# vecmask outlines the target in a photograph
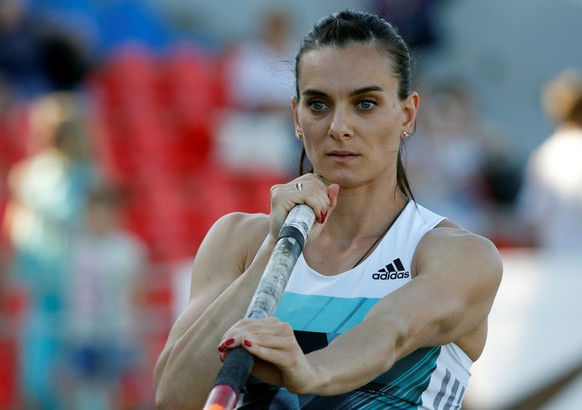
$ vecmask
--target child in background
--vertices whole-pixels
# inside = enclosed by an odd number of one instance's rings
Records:
[[[107,188],[96,190],[90,194],[86,209],[86,226],[78,236],[73,246],[70,288],[68,293],[67,320],[70,366],[72,373],[71,394],[72,408],[85,409],[117,409],[121,400],[120,389],[122,378],[132,373],[139,366],[141,349],[136,305],[141,279],[147,270],[148,258],[146,248],[140,239],[123,229],[120,223],[119,195],[112,190]]]

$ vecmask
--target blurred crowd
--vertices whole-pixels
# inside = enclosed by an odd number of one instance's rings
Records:
[[[3,0],[0,4],[0,215],[2,222],[0,254],[0,409],[91,409],[152,408],[151,367],[165,339],[172,317],[172,271],[192,258],[204,233],[218,217],[229,211],[269,212],[269,186],[297,175],[300,147],[293,133],[290,99],[294,92],[294,20],[283,10],[265,10],[256,36],[221,45],[194,29],[181,38],[146,2],[127,0],[118,2]],[[438,82],[418,81],[423,101],[416,134],[407,147],[407,167],[417,201],[492,239],[499,247],[579,245],[582,214],[581,170],[577,156],[581,149],[582,82],[579,73],[567,73],[548,88],[543,100],[558,129],[524,171],[512,156],[503,127],[481,118],[476,96],[458,78]],[[430,12],[436,2],[372,1],[369,9],[393,18],[410,44],[419,51],[439,45],[439,34]]]

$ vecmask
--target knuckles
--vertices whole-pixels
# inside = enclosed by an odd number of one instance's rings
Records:
[[[285,322],[281,322],[279,325],[280,329],[280,333],[285,336],[290,336],[294,334],[294,332],[290,324]]]

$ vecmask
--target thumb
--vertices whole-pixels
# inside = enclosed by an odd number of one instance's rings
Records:
[[[332,184],[327,187],[328,198],[329,196],[330,202],[330,208],[334,208],[336,206],[337,200],[338,194],[339,196],[340,186],[337,184]]]
[[[328,207],[326,211],[324,212],[322,211],[321,219],[320,223],[324,223],[328,215],[333,211],[335,207],[337,202],[337,198],[340,190],[340,186],[337,184],[332,184],[327,187],[327,194],[330,202]]]

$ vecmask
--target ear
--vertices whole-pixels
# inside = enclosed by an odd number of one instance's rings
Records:
[[[301,139],[303,132],[301,126],[299,122],[298,111],[298,101],[297,97],[293,96],[292,99],[291,104],[292,102],[293,118],[294,122],[295,132],[298,138]]]
[[[418,110],[419,104],[419,96],[417,92],[411,92],[408,96],[403,102],[402,109],[403,107],[403,115],[402,130],[408,132],[413,133],[415,129],[416,118]]]

